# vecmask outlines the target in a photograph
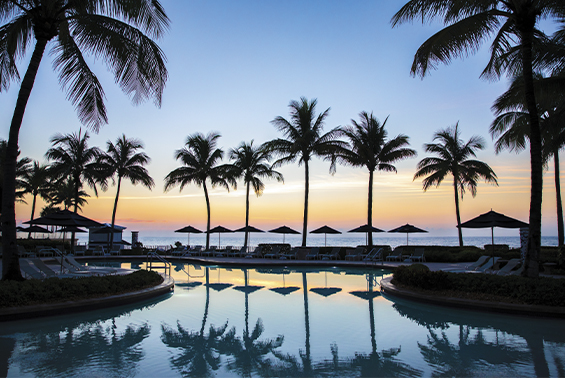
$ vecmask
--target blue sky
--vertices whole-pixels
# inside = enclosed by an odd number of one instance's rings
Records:
[[[205,207],[201,188],[193,187],[163,193],[163,176],[180,165],[173,158],[174,150],[182,147],[187,135],[199,132],[221,132],[220,146],[227,150],[253,138],[258,143],[281,136],[269,122],[280,115],[288,118],[288,102],[303,97],[318,99],[318,112],[331,108],[325,130],[348,123],[362,111],[372,112],[382,121],[389,115],[387,125],[390,137],[405,133],[419,156],[397,164],[398,174],[382,173],[375,177],[374,221],[377,228],[392,228],[407,222],[425,227],[436,235],[456,235],[453,196],[450,180],[422,194],[421,183],[412,181],[417,161],[426,156],[421,145],[431,142],[434,131],[459,123],[465,139],[480,134],[487,142],[487,149],[479,153],[478,158],[490,164],[499,177],[499,188],[480,183],[477,198],[466,195],[461,206],[463,221],[493,208],[527,222],[529,205],[529,159],[527,153],[495,155],[488,129],[493,117],[490,107],[496,97],[506,89],[507,80],[488,82],[478,78],[488,59],[488,43],[475,55],[443,65],[422,80],[409,76],[413,55],[420,44],[440,28],[439,24],[405,24],[393,29],[389,20],[405,1],[219,1],[162,1],[171,21],[170,30],[159,43],[168,58],[169,79],[160,109],[148,102],[135,107],[115,84],[102,62],[90,60],[105,89],[109,121],[98,133],[92,133],[91,144],[104,148],[107,140],[114,140],[123,133],[142,140],[153,162],[147,167],[158,185],[152,190],[125,185],[116,217],[119,224],[154,235],[166,234],[186,224],[205,225]],[[310,229],[328,223],[351,229],[366,222],[366,199],[367,171],[339,166],[335,176],[328,175],[328,163],[316,159],[312,167]],[[81,125],[52,71],[51,57],[47,54],[42,62],[20,133],[21,154],[42,161],[53,134],[77,132]],[[293,164],[279,169],[285,175],[285,185],[268,181],[263,197],[252,199],[252,223],[268,227],[283,224],[300,227],[302,221],[303,169]],[[212,197],[212,222],[240,228],[244,221],[244,192],[216,189]],[[557,234],[552,170],[545,175],[543,233],[548,236]],[[97,199],[91,198],[84,214],[109,222],[114,192],[113,187]],[[0,101],[1,137],[6,138],[19,86],[15,83]],[[18,220],[28,220],[30,211],[29,206],[17,205]],[[22,76],[28,62],[27,58],[20,63]]]

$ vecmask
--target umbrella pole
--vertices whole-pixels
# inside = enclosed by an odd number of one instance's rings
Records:
[[[325,246],[327,246],[327,234],[325,234]]]
[[[493,231],[494,227],[491,227],[491,252],[492,256],[491,256],[493,260],[493,263],[494,264],[494,248],[495,250],[494,243],[494,236]],[[493,270],[494,269],[494,265],[493,266]]]
[[[409,233],[405,234],[407,235],[407,246],[409,243],[409,238],[408,240]]]

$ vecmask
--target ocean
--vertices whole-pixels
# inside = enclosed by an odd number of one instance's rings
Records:
[[[327,242],[323,235],[313,234],[308,236],[307,242],[308,246],[324,246],[326,242],[328,246],[353,247],[366,244],[365,234],[347,234],[327,235]],[[428,246],[434,245],[447,246],[459,246],[458,237],[448,236],[438,237],[409,234],[409,244]],[[178,241],[186,245],[189,237],[185,234],[174,234],[170,236],[147,236],[140,234],[138,240],[146,246],[162,247],[172,245]],[[243,245],[244,233],[226,233],[221,235],[215,234],[210,235],[210,245],[223,247],[228,246],[238,247]],[[400,245],[406,245],[406,234],[396,236],[373,234],[373,245],[389,245],[394,248]],[[253,247],[261,243],[282,243],[284,235],[266,233],[262,234],[252,233],[248,244]],[[475,236],[467,237],[463,236],[464,245],[481,247],[492,242],[490,236],[479,237]],[[495,236],[494,240],[496,244],[507,244],[512,248],[520,248],[520,241],[519,236]],[[285,235],[284,241],[292,246],[300,246],[302,241],[301,235]],[[190,245],[205,245],[205,234],[190,234]],[[558,246],[558,238],[555,236],[542,237],[542,246]]]

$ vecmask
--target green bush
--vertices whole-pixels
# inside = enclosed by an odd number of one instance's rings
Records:
[[[559,306],[565,306],[565,279],[555,279],[547,277],[531,278],[516,276],[500,276],[488,274],[476,274],[452,273],[440,271],[432,272],[421,269],[411,269],[407,266],[400,266],[394,273],[392,282],[414,288],[439,292],[447,290],[463,293],[472,293],[484,296],[493,296],[506,298],[511,302],[536,305]]]
[[[164,279],[157,273],[152,271],[140,270],[127,275],[118,275],[78,278],[52,278],[44,280],[31,279],[22,282],[12,281],[0,281],[0,307],[10,307],[46,303],[50,303],[84,299],[112,295],[134,291],[160,284]]]

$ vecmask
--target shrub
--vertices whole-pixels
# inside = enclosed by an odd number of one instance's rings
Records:
[[[452,296],[453,292],[470,293],[483,296],[493,296],[505,298],[510,302],[536,305],[559,306],[565,306],[565,279],[555,279],[547,277],[531,278],[516,276],[500,276],[488,274],[477,274],[451,273],[440,271],[432,272],[419,268],[411,269],[407,266],[400,266],[394,273],[392,283],[407,286],[416,289],[421,289],[438,292],[450,290]]]
[[[127,275],[117,275],[96,277],[74,278],[52,278],[44,280],[38,280],[32,279],[21,282],[15,281],[0,281],[0,307],[8,307],[29,305],[33,304],[50,303],[113,295],[142,289],[160,284],[164,279],[157,273],[152,271],[141,270]]]

